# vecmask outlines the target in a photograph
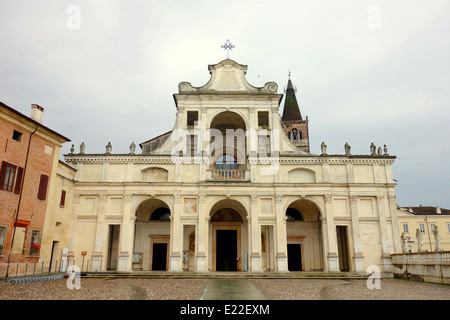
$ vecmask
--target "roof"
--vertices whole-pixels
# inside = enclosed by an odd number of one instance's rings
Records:
[[[282,121],[302,121],[302,118],[299,107],[296,97],[295,92],[296,91],[294,87],[290,78],[289,76],[288,84],[286,89],[284,109],[283,110]]]
[[[406,210],[408,213],[416,215],[450,215],[450,210],[432,206],[420,206],[418,207],[402,207],[402,209]],[[441,213],[437,213],[437,209],[439,209]]]
[[[26,120],[31,122],[47,130],[53,134],[56,135],[61,138],[67,142],[71,141],[70,139],[64,136],[42,124],[25,115],[13,108],[0,101],[0,106],[1,106],[10,111],[18,115]]]

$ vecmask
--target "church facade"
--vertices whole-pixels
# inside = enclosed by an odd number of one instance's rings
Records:
[[[352,155],[348,146],[342,155],[328,155],[324,143],[320,155],[310,153],[308,121],[300,117],[294,91],[286,90],[285,108],[290,110],[289,116],[280,117],[280,108],[283,97],[274,81],[257,88],[246,81],[247,66],[227,59],[209,67],[211,78],[204,86],[196,87],[187,82],[181,82],[174,97],[177,112],[173,130],[140,144],[142,152],[138,154],[132,144],[129,154],[114,154],[110,146],[101,154],[87,154],[82,150],[64,155],[66,163],[76,169],[72,190],[72,229],[68,241],[69,254],[77,264],[85,259],[90,261],[89,271],[148,271],[155,270],[205,272],[223,271],[274,272],[305,271],[344,271],[365,272],[369,266],[376,265],[385,273],[393,272],[389,254],[401,251],[397,217],[392,167],[395,157],[376,150],[366,155]]]

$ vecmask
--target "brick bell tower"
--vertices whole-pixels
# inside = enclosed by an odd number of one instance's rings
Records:
[[[296,93],[297,89],[292,83],[290,73],[289,74],[287,87],[285,89],[285,99],[283,113],[281,119],[281,123],[282,127],[288,138],[295,146],[301,150],[309,153],[310,151],[309,140],[308,119],[307,115],[305,120],[303,120],[296,97]]]

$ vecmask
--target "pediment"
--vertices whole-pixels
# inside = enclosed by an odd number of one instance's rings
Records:
[[[217,64],[208,66],[211,77],[209,81],[204,86],[198,87],[194,87],[188,82],[181,82],[178,87],[179,89],[179,94],[219,93],[248,93],[252,94],[263,93],[267,94],[268,93],[276,94],[278,86],[275,82],[268,82],[262,87],[256,87],[250,84],[246,79],[247,65],[242,65],[232,60],[226,59]]]

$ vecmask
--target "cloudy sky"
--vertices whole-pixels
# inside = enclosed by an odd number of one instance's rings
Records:
[[[343,154],[346,141],[351,145],[353,154],[368,154],[371,141],[378,146],[387,144],[389,154],[397,156],[393,169],[398,204],[402,206],[431,205],[450,209],[450,64],[450,2],[446,0],[342,0],[302,1],[230,0],[226,1],[112,0],[39,0],[0,1],[0,101],[29,116],[31,103],[39,104],[46,109],[42,123],[73,140],[64,146],[63,153],[68,153],[72,142],[77,148],[84,140],[87,153],[104,153],[107,142],[111,141],[114,153],[127,153],[131,142],[138,144],[173,128],[176,110],[172,96],[181,80],[190,82],[195,86],[204,85],[209,79],[208,64],[216,64],[227,57],[221,46],[229,38],[236,46],[229,58],[248,66],[247,80],[253,85],[262,86],[265,82],[276,81],[282,94],[290,69],[303,115],[310,119],[311,152],[319,154],[322,140],[328,145],[328,153]]]

